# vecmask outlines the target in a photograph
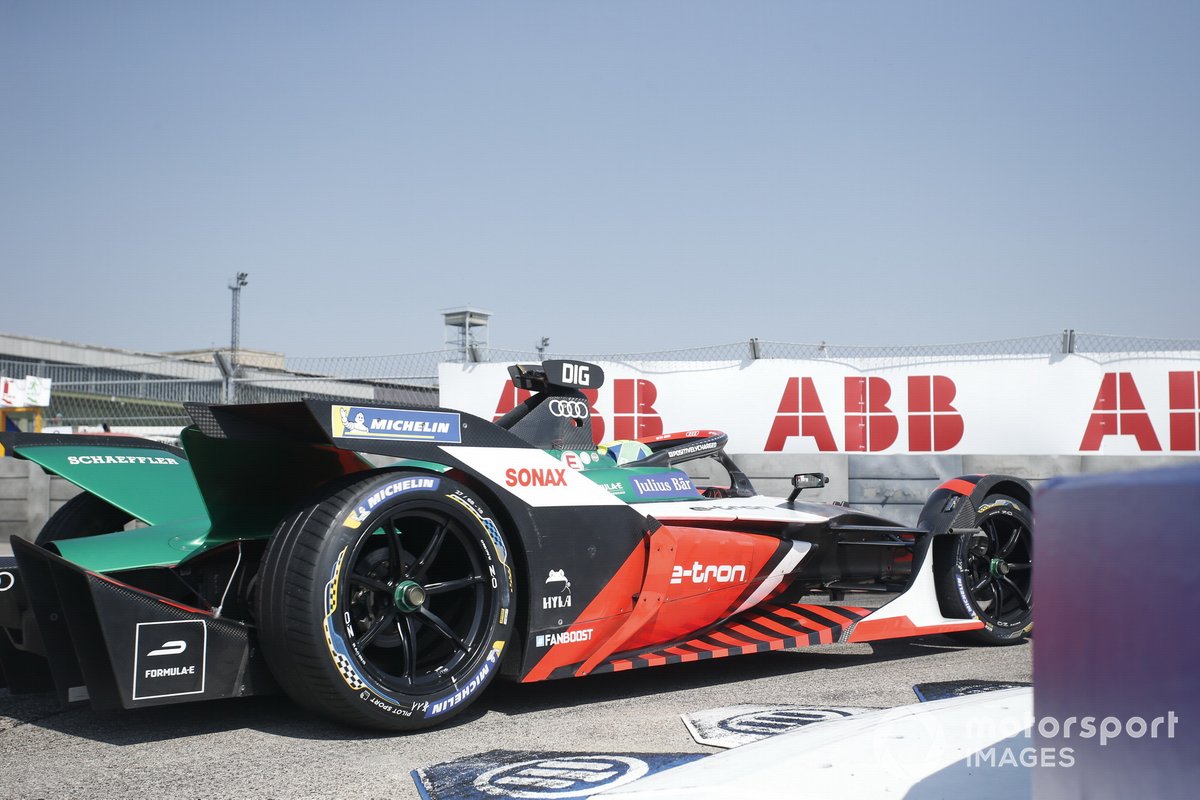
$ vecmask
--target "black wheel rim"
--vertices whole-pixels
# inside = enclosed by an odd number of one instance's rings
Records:
[[[348,558],[339,606],[348,610],[342,621],[352,650],[370,677],[393,692],[426,694],[448,688],[486,647],[494,599],[485,556],[479,539],[458,516],[441,510],[400,508],[370,522],[370,533],[362,537]]]
[[[986,622],[1007,627],[1026,625],[1032,610],[1032,540],[1030,528],[1024,520],[1014,514],[998,513],[985,518],[979,525],[982,532],[973,536],[968,545],[964,577],[971,597],[981,618]]]

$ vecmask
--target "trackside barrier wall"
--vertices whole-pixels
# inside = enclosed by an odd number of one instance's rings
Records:
[[[586,391],[593,428],[600,440],[630,439],[672,431],[718,428],[728,434],[730,453],[834,453],[888,455],[1200,455],[1200,351],[1166,358],[1136,357],[1108,361],[1077,355],[1047,357],[1009,356],[895,360],[874,358],[807,360],[786,359],[697,362],[685,365],[668,362],[596,362],[604,369],[606,385]],[[503,363],[441,364],[438,381],[442,404],[490,419],[504,414],[529,395],[512,386]]]
[[[1200,464],[1181,468],[1058,479],[1041,486],[1035,499],[1037,566],[1033,579],[1036,602],[1036,644],[1033,651],[1035,718],[1034,744],[1039,754],[1033,780],[1033,796],[1039,800],[1066,798],[1194,798],[1200,782],[1200,704],[1196,666],[1200,661],[1200,638],[1196,634],[1200,610],[1200,572],[1195,568],[1195,544],[1200,532]],[[1060,758],[1063,748],[1072,749],[1070,766]],[[1089,716],[1092,720],[1092,736],[1084,732]]]
[[[1015,347],[990,353],[923,352],[908,354],[814,352],[806,358],[745,358],[720,361],[596,360],[605,370],[606,386],[587,391],[593,426],[602,440],[622,439],[688,429],[720,428],[730,435],[728,448],[762,494],[787,495],[790,474],[821,471],[832,479],[824,490],[804,492],[805,500],[839,501],[907,523],[915,523],[926,497],[945,479],[965,474],[999,472],[1021,476],[1034,483],[1058,476],[1195,463],[1200,459],[1200,350],[1134,354],[1030,353]],[[442,363],[439,374],[442,403],[488,418],[498,417],[523,399],[500,363]],[[694,477],[704,479],[704,465],[688,466]]]
[[[79,488],[61,478],[49,476],[37,465],[32,462],[11,458],[0,458],[0,551],[7,547],[10,536],[15,535],[32,539],[45,523],[51,514],[58,510],[67,500],[79,493]]]
[[[55,388],[46,423],[69,433],[111,424],[113,432],[168,436],[187,422],[182,402],[217,403],[230,396],[247,403],[323,397],[367,403],[460,407],[490,420],[519,400],[505,366],[551,358],[576,358],[601,364],[610,378],[593,402],[593,419],[608,440],[692,428],[720,428],[730,434],[729,449],[764,494],[787,494],[787,477],[796,472],[823,471],[832,479],[825,491],[805,491],[805,499],[841,501],[905,522],[914,522],[927,493],[945,478],[976,472],[1006,472],[1037,482],[1051,477],[1192,462],[1200,460],[1200,340],[1155,340],[1066,332],[1003,341],[911,346],[867,347],[769,342],[759,340],[653,353],[580,355],[481,348],[387,355],[302,359],[278,357],[278,364],[246,364],[224,383],[212,359],[140,353],[0,334],[0,372],[50,378]],[[0,458],[0,548],[12,532],[30,536],[74,490],[67,484],[32,473],[28,464]]]

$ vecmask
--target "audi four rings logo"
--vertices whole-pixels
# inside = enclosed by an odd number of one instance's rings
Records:
[[[12,588],[16,582],[14,575],[10,572],[6,571],[2,571],[0,574],[0,592],[5,592]]]
[[[557,417],[561,417],[581,419],[588,418],[589,414],[588,404],[584,401],[575,399],[566,399],[556,398],[548,401],[549,409],[552,415]]]

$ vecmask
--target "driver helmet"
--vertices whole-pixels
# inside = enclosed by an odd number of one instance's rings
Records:
[[[602,454],[606,453],[615,460],[618,466],[637,461],[650,455],[652,451],[649,446],[641,442],[633,440],[618,440],[598,445],[598,451]]]

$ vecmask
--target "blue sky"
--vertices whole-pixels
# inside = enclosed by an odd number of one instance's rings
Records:
[[[1076,330],[1174,338],[1200,338],[1195,309],[1200,292],[1200,5],[1193,2],[352,2],[0,2],[0,331],[156,351],[228,343],[230,276],[246,270],[242,344],[297,356],[429,350],[442,345],[439,309],[468,303],[493,310],[492,345],[526,349],[545,334],[560,351],[641,351],[747,339],[864,344],[957,342]]]

